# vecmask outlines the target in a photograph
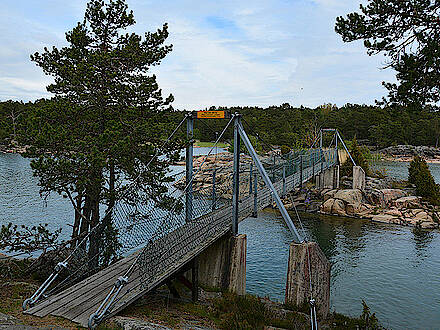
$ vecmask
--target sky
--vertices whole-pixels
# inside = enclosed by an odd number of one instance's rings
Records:
[[[173,94],[175,98],[173,106],[178,109],[195,110],[213,106],[267,106],[288,103],[292,105],[314,107],[327,103],[341,106],[347,103],[372,104],[387,94],[381,83],[385,81],[395,81],[394,73],[391,69],[383,70],[385,59],[381,56],[368,56],[362,42],[344,43],[334,31],[336,17],[358,10],[360,0],[191,0],[127,0],[130,9],[134,11],[136,22],[135,31],[141,34],[147,31],[154,31],[167,22],[170,34],[167,43],[173,44],[173,49],[158,67],[153,68],[164,95]],[[0,101],[10,99],[28,101],[50,96],[45,87],[52,81],[29,58],[30,54],[55,46],[59,48],[66,46],[65,33],[83,19],[87,0],[1,0],[0,8]]]

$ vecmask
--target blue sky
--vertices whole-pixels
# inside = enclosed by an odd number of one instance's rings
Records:
[[[380,56],[369,57],[360,42],[344,44],[334,30],[335,17],[357,10],[360,0],[243,0],[239,1],[223,0],[195,0],[191,1],[177,0],[158,1],[148,0],[126,0],[134,12],[137,23],[134,29],[139,33],[155,30],[165,22],[169,24],[170,35],[168,42],[174,45],[173,50],[161,64],[153,70],[165,95],[172,93],[175,97],[174,106],[179,109],[195,109],[218,105],[226,106],[241,105],[269,106],[287,102],[296,106],[304,105],[314,107],[328,102],[340,105],[347,103],[363,103],[370,104],[386,95],[386,90],[381,86],[382,81],[395,81],[393,70],[381,70],[385,60]],[[51,81],[29,58],[30,54],[52,46],[61,47],[65,45],[64,33],[82,20],[87,0],[1,0],[0,6],[0,100],[15,99],[27,101],[50,96],[44,87]]]

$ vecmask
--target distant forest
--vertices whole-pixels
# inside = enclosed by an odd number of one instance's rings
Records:
[[[338,107],[328,104],[313,109],[304,107],[296,108],[286,103],[279,106],[271,106],[266,108],[256,107],[213,107],[209,109],[222,109],[241,113],[243,117],[243,124],[249,135],[258,136],[264,143],[272,145],[286,145],[292,148],[306,147],[311,144],[315,133],[320,128],[338,128],[346,140],[356,137],[359,142],[363,144],[380,148],[401,144],[438,146],[440,131],[440,113],[431,108],[421,109],[413,109],[398,107],[388,107],[348,104],[342,107]],[[26,144],[27,126],[32,119],[36,109],[49,100],[40,100],[26,103],[14,101],[0,102],[0,144],[7,145],[16,140],[18,144]],[[195,122],[195,139],[203,141],[214,141],[216,137],[216,132],[220,133],[225,125],[225,120],[204,120]],[[184,112],[176,110],[170,114],[171,118],[170,122],[178,122],[183,118]],[[232,128],[226,132],[224,142],[232,138]]]

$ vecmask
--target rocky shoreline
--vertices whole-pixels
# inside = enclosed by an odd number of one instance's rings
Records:
[[[351,189],[351,182],[348,177],[343,177],[341,183],[341,189],[326,189],[322,190],[308,189],[304,189],[298,193],[298,192],[285,201],[286,208],[293,209],[292,201],[298,209],[308,212],[370,220],[376,222],[403,225],[426,229],[440,229],[440,207],[432,205],[426,202],[420,197],[415,195],[414,187],[395,188],[400,185],[403,186],[403,182],[395,181],[388,179],[380,179],[367,177],[365,192],[358,189]]]
[[[29,147],[30,146],[22,146],[4,145],[0,144],[0,153],[6,153],[21,154],[25,153]]]
[[[410,162],[414,156],[418,155],[426,159],[427,162],[432,163],[440,163],[440,148],[424,146],[399,145],[397,146],[393,146],[379,150],[378,152],[381,156],[383,160],[391,161]]]

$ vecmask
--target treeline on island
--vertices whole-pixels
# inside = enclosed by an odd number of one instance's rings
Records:
[[[218,109],[242,113],[244,127],[251,136],[257,136],[265,143],[272,145],[285,145],[291,148],[301,148],[311,144],[317,131],[321,128],[338,128],[346,140],[350,140],[355,137],[362,144],[383,148],[394,145],[406,144],[413,145],[438,146],[440,131],[440,114],[436,108],[429,107],[413,109],[406,107],[395,106],[391,107],[349,104],[340,107],[330,104],[326,104],[313,109],[305,107],[293,107],[287,103],[278,106],[262,107],[212,107],[208,110]],[[5,101],[0,103],[0,144],[4,146],[31,144],[31,135],[35,133],[35,121],[38,121],[38,113],[50,100],[42,99],[34,102]],[[194,131],[195,139],[202,141],[215,141],[216,137],[223,129],[226,124],[225,120],[210,119],[196,122]],[[170,123],[177,123],[183,118],[185,111],[174,110],[171,114]],[[227,141],[232,139],[233,135],[232,129],[228,129],[222,140]],[[32,132],[28,129],[33,126]]]

